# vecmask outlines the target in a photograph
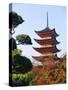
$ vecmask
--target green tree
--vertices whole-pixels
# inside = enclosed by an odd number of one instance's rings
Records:
[[[22,34],[17,36],[16,37],[17,42],[18,40],[18,44],[32,44],[31,39],[28,35]]]
[[[31,62],[29,58],[28,60],[28,58],[24,56],[16,55],[15,57],[14,55],[13,66],[13,72],[18,73],[23,73],[23,74],[28,72],[31,71],[32,67],[32,63]]]
[[[9,15],[9,25],[10,33],[13,34],[15,33],[14,28],[16,28],[18,25],[23,23],[24,21],[21,16],[20,17],[17,13],[13,12],[10,12]]]
[[[9,41],[9,55],[10,63],[9,67],[10,65],[9,71],[10,75],[9,79],[11,83],[12,82],[11,79],[13,77],[11,77],[13,73],[18,74],[24,73],[22,74],[24,74],[30,71],[31,71],[32,67],[32,63],[31,63],[30,59],[26,58],[28,57],[22,56],[21,55],[22,51],[18,49],[17,48],[16,40],[13,38],[12,37]],[[12,35],[15,33],[14,28],[16,28],[18,25],[23,23],[24,21],[21,16],[20,17],[17,13],[13,12],[10,12],[9,15],[9,30],[10,28],[9,32],[11,36]],[[20,36],[17,36],[17,41],[18,39],[19,44],[25,44],[23,43],[28,44],[32,44],[31,41],[30,37],[27,35],[22,34],[22,36],[18,35]],[[25,81],[22,81],[22,85],[24,82]],[[20,38],[22,39],[19,39]],[[16,85],[16,82],[15,83]]]
[[[13,57],[9,59],[12,60],[12,71],[13,73],[23,73],[23,74],[29,72],[32,69],[32,63],[31,62],[30,59],[24,56],[21,56],[22,55],[22,51],[20,49],[14,49],[14,50],[12,50],[12,52],[10,52],[10,56]],[[12,53],[12,54],[11,54]]]
[[[21,16],[20,17],[17,13],[13,12],[10,12],[9,15],[9,31],[10,35],[14,34],[15,33],[14,28],[16,28],[18,25],[23,23],[24,21]],[[17,49],[16,40],[13,38],[12,37],[9,41],[9,51],[11,51],[15,49]]]

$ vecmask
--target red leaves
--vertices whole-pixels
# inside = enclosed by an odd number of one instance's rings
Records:
[[[32,71],[33,71],[33,72],[36,76],[37,77],[33,79],[32,84],[35,85],[41,85],[52,84],[65,83],[66,81],[66,73],[65,68],[66,70],[66,63],[64,59],[61,63],[61,61],[55,61],[53,65],[53,61],[51,66],[51,63],[48,65],[48,61],[47,61],[47,65],[42,66],[40,67],[38,66],[34,67]],[[49,61],[50,62],[52,61]],[[49,65],[50,65],[50,66],[49,67]]]

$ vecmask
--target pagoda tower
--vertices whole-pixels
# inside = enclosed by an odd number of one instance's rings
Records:
[[[52,58],[54,60],[58,59],[57,52],[61,51],[57,49],[56,45],[60,43],[60,41],[59,43],[56,39],[56,37],[60,36],[56,33],[55,28],[51,29],[49,28],[48,21],[48,12],[47,14],[47,27],[44,29],[40,31],[35,31],[36,34],[40,36],[40,39],[33,39],[41,46],[39,47],[33,47],[36,51],[40,53],[42,55],[36,56],[32,56],[34,59],[43,63],[44,61]]]

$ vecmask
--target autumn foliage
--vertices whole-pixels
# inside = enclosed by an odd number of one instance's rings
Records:
[[[35,77],[32,81],[32,85],[42,85],[53,84],[57,84],[66,83],[66,59],[64,58],[61,59],[63,60],[57,60],[55,61],[54,59],[54,65],[53,63],[53,59],[52,61],[52,65],[50,61],[50,60],[46,61],[45,62],[47,63],[41,66],[34,66],[32,72],[34,73]],[[48,62],[48,61],[49,61],[49,65]]]

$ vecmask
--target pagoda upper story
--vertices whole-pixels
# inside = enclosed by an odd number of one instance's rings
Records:
[[[60,42],[58,42],[56,38],[57,36],[60,36],[56,33],[55,28],[54,29],[50,29],[48,25],[48,13],[47,13],[47,27],[44,29],[39,31],[35,31],[36,34],[39,35],[41,39],[34,39],[37,43],[40,44],[40,47],[33,47],[36,51],[39,52],[41,55],[40,56],[32,56],[33,58],[42,62],[45,59],[49,57],[50,58],[50,57],[55,58],[56,57],[57,58],[57,52],[59,52],[61,50],[57,49],[57,46],[56,45],[59,44]],[[43,59],[43,58],[45,58]]]

